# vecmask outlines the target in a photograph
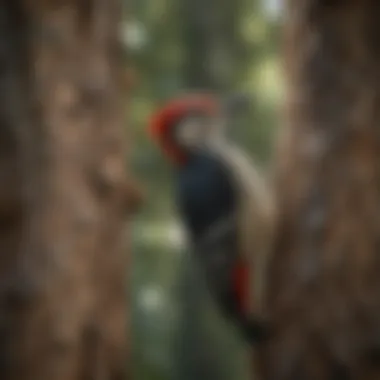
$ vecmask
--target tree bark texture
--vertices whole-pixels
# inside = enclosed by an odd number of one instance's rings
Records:
[[[268,314],[273,324],[273,338],[260,350],[258,363],[263,379],[279,380],[342,379],[380,379],[380,182],[380,3],[372,0],[329,1],[315,0],[287,0],[285,25],[285,65],[288,82],[286,115],[288,120],[281,134],[276,185],[279,214],[275,247],[268,274],[269,288],[267,299]]]
[[[127,266],[123,236],[125,211],[132,197],[131,188],[124,171],[126,146],[123,134],[121,50],[118,38],[118,22],[121,15],[120,2],[116,0],[32,0],[1,0],[0,25],[0,321],[0,372],[2,380],[123,380],[127,355],[127,316],[124,279]]]

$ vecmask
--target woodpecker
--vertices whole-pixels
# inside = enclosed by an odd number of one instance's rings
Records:
[[[203,269],[210,292],[224,315],[235,323],[246,339],[253,344],[263,341],[268,335],[269,329],[260,314],[260,307],[255,302],[261,286],[262,273],[265,269],[263,257],[267,255],[270,240],[271,222],[271,203],[262,180],[248,158],[236,147],[225,139],[226,120],[224,108],[234,111],[232,107],[223,107],[223,103],[214,96],[206,94],[195,94],[174,99],[153,115],[150,130],[151,135],[176,170],[176,192],[178,209],[188,235],[192,251]],[[241,106],[241,100],[236,105]]]

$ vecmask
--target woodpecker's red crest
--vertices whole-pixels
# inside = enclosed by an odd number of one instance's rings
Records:
[[[151,135],[159,145],[167,156],[176,163],[182,163],[186,158],[186,154],[176,143],[173,138],[172,133],[175,126],[185,117],[189,114],[194,112],[208,116],[214,116],[218,114],[219,110],[219,105],[217,99],[210,95],[199,94],[195,95],[188,95],[171,101],[153,115],[149,130]]]

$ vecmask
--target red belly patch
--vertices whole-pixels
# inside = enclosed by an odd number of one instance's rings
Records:
[[[249,297],[250,293],[249,289],[250,285],[249,280],[249,267],[245,261],[241,259],[237,263],[234,269],[233,274],[233,284],[235,293],[237,297],[240,308],[243,313],[247,312],[249,308]]]

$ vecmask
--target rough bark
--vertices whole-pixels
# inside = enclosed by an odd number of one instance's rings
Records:
[[[127,315],[125,305],[125,272],[127,267],[123,237],[125,212],[132,195],[124,171],[125,156],[121,88],[120,48],[118,38],[118,23],[121,12],[118,0],[55,1],[1,0],[0,27],[0,270],[0,371],[2,380],[69,380],[96,379],[119,380],[124,378],[127,355]]]
[[[380,117],[380,3],[369,0],[332,1],[312,0],[288,0],[285,24],[286,71],[288,79],[287,108],[287,123],[280,138],[277,180],[279,218],[275,249],[269,271],[268,313],[273,323],[273,338],[260,350],[259,365],[264,379],[369,379],[380,377],[379,355],[380,351],[380,263],[379,259],[380,223],[379,215],[380,143],[379,123]]]

